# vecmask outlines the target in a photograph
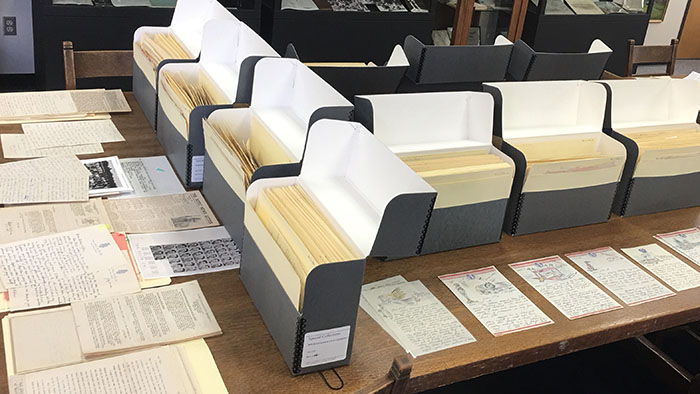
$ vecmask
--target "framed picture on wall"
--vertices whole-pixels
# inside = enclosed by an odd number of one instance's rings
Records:
[[[650,19],[650,23],[659,23],[663,21],[666,11],[668,7],[669,0],[654,0],[651,12]],[[649,1],[645,0],[644,4],[645,12],[646,12],[648,5]]]

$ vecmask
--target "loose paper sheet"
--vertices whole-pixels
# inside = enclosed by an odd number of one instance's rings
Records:
[[[313,11],[319,9],[313,0],[282,0],[281,5],[281,10],[288,10],[286,9],[294,10]]]
[[[81,161],[90,172],[89,182],[90,196],[102,196],[130,192],[133,190],[122,168],[117,156],[83,160]]]
[[[537,327],[553,324],[552,320],[547,316],[533,303],[500,273],[494,266],[458,273],[439,276],[439,278],[469,310],[494,336],[498,336]]]
[[[121,166],[129,182],[134,191],[113,196],[107,197],[111,199],[155,196],[184,193],[185,191],[170,164],[165,156],[120,159]]]
[[[91,144],[95,144],[126,141],[112,121],[113,120],[94,120],[63,122],[55,122],[24,124],[22,126],[24,133],[36,148],[42,148]]]
[[[0,245],[0,279],[9,293],[11,311],[64,304],[74,301],[128,293],[140,290],[136,276],[130,263],[126,261],[107,228],[101,225]]]
[[[399,275],[363,285],[362,288],[359,306],[371,317],[390,335],[405,349],[409,347],[401,342],[401,338],[392,331],[391,327],[387,326],[381,316],[370,304],[365,295],[368,291],[385,287],[397,286],[408,282],[400,275]]]
[[[11,338],[14,360],[13,372],[20,374],[78,363],[84,361],[72,312],[70,307],[64,307],[51,309],[19,313],[9,315],[9,332],[4,330],[3,335]]]
[[[588,273],[625,303],[629,305],[635,305],[675,295],[674,293],[626,258],[610,247],[604,247],[596,249],[566,254],[567,257]]]
[[[109,200],[105,200],[105,206],[112,222],[114,231],[133,234],[140,233],[152,233],[172,231],[218,226],[219,224],[213,213],[199,191],[192,191],[186,193],[162,196]]]
[[[700,287],[700,273],[667,251],[657,244],[650,244],[631,248],[623,248],[622,251],[650,271],[676,291],[680,291],[696,287]]]
[[[86,90],[29,92],[7,93],[0,94],[0,124],[13,124],[39,120],[47,121],[58,120],[78,119],[89,114],[117,112],[130,112],[130,108],[121,90],[85,89]]]
[[[558,256],[551,256],[545,258],[510,264],[509,266],[551,303],[563,314],[569,319],[576,319],[604,312],[623,308],[617,302]]]
[[[111,225],[110,221],[101,199],[92,199],[87,202],[17,206],[0,208],[0,244],[22,240],[101,224]]]
[[[9,376],[9,388],[11,394],[51,394],[59,392],[63,394],[112,394],[116,392],[123,393],[156,394],[191,394],[195,393],[187,372],[176,348],[172,346],[165,346],[109,358],[23,375]]]
[[[0,134],[0,141],[4,158],[11,159],[46,157],[54,157],[78,155],[83,155],[103,153],[104,151],[101,144],[82,144],[78,145],[41,148],[35,146],[34,141],[23,134]]]
[[[88,201],[88,185],[90,173],[76,157],[57,157],[55,158],[43,158],[0,164],[0,204],[11,204],[57,202]]]
[[[221,330],[196,280],[186,283],[145,290],[139,293],[92,300],[75,302],[71,305],[83,354],[87,356],[160,344],[177,342],[220,334]]]
[[[234,269],[239,267],[240,261],[240,250],[224,227],[216,227],[175,232],[168,232],[149,234],[135,234],[129,236],[129,243],[136,262],[143,277],[148,279],[155,278],[192,275]]]
[[[415,281],[393,286],[382,287],[366,291],[364,295],[368,303],[400,339],[399,341],[414,357],[465,344],[476,341],[467,330],[431,292],[419,281]]]
[[[654,237],[667,245],[677,252],[690,260],[700,266],[700,230],[697,228],[692,228],[669,233],[659,234]]]
[[[168,285],[172,282],[170,278],[147,279],[143,278],[133,257],[130,251],[126,234],[122,233],[111,233],[117,245],[124,255],[125,259],[129,261],[137,276],[140,288],[144,289]]]

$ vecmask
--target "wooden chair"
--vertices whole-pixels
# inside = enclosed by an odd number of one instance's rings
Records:
[[[132,76],[133,70],[133,51],[129,50],[112,50],[90,51],[74,51],[72,41],[63,41],[63,51],[65,75],[65,86],[67,90],[71,90],[76,89],[76,80],[86,78],[113,77],[127,77]]]
[[[645,46],[635,45],[634,39],[628,40],[629,53],[625,76],[629,77],[635,74],[636,65],[641,64],[666,64],[666,72],[661,74],[646,74],[642,76],[672,75],[674,73],[676,58],[678,43],[678,39],[672,39],[671,44],[667,46],[663,45]]]

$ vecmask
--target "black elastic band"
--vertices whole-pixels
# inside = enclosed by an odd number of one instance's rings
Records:
[[[325,371],[319,371],[318,374],[320,375],[324,382],[330,389],[335,391],[343,389],[344,385],[344,381],[343,380],[335,369],[336,368],[331,368],[331,370],[336,376],[340,382],[340,386],[335,387],[330,385],[323,372]]]

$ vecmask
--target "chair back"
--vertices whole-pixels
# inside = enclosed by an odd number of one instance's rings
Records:
[[[110,50],[88,51],[74,51],[72,41],[63,41],[63,51],[65,75],[65,86],[67,90],[71,90],[76,89],[76,79],[107,77],[125,77],[132,76],[133,70],[133,50]]]
[[[666,64],[666,72],[659,74],[644,74],[644,76],[671,75],[674,73],[678,44],[678,39],[672,39],[670,45],[651,45],[647,46],[639,45],[635,45],[635,40],[631,39],[628,42],[629,53],[625,76],[631,76],[635,75],[636,66],[640,64]]]

